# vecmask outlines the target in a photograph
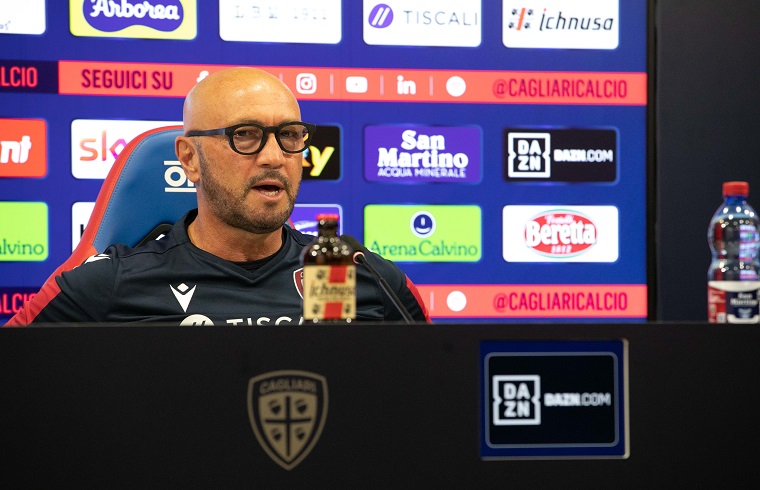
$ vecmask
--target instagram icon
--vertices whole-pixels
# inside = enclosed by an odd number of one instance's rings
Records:
[[[312,94],[316,92],[317,86],[317,80],[315,75],[311,73],[299,73],[296,78],[296,89],[299,93],[304,94]]]

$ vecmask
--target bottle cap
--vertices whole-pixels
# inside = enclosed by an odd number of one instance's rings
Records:
[[[724,182],[722,187],[723,197],[740,195],[741,196],[747,197],[749,193],[749,183],[744,181],[731,181],[727,182]]]
[[[338,222],[339,218],[338,214],[330,213],[321,213],[317,215],[317,221],[334,221]]]

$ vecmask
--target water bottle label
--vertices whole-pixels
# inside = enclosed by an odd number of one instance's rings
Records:
[[[351,265],[335,266],[322,266],[310,265],[303,268],[303,294],[304,304],[303,315],[306,320],[327,320],[354,319],[356,315],[356,279],[355,266]]]
[[[708,281],[708,321],[712,323],[760,323],[760,281]]]

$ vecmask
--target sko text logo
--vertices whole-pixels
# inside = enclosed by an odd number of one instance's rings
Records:
[[[376,0],[363,0],[363,36],[365,43],[372,45],[448,46],[460,46],[475,47],[481,44],[481,2],[463,2],[459,0],[417,0],[411,3],[403,0],[388,0],[380,4]]]
[[[79,179],[104,179],[118,156],[130,140],[144,132],[158,127],[173,125],[182,123],[169,121],[144,121],[86,120],[81,119],[72,121],[71,132],[72,175]]]
[[[0,177],[42,177],[47,174],[46,121],[40,119],[0,119]]]
[[[71,33],[78,36],[121,37],[167,39],[193,39],[196,34],[196,0],[73,0],[70,3]]]

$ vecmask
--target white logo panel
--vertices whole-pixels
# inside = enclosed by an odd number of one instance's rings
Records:
[[[618,209],[613,206],[572,206],[568,205],[536,206],[508,205],[503,208],[503,259],[509,262],[614,262],[619,258],[619,230]]]
[[[570,2],[566,0],[503,0],[502,36],[504,45],[509,48],[601,49],[614,49],[618,47],[619,39],[619,0],[574,0]]]
[[[94,208],[95,202],[75,202],[72,206],[72,251],[74,250],[80,241],[83,232],[88,222]]]
[[[98,120],[78,119],[71,122],[71,132],[72,175],[79,179],[104,179],[107,175],[120,153],[132,139],[144,132],[158,127],[182,124],[181,121],[110,120]]]
[[[342,13],[340,0],[289,0],[285,3],[281,0],[219,0],[219,21],[220,37],[226,41],[331,44],[340,43],[342,36]]]
[[[476,47],[481,44],[482,30],[482,8],[481,1],[442,0],[418,0],[411,2],[404,0],[363,0],[363,40],[370,45],[444,46],[469,47]]]
[[[42,34],[46,31],[46,9],[45,0],[35,0],[9,1],[0,2],[0,34],[31,34],[35,35]]]

